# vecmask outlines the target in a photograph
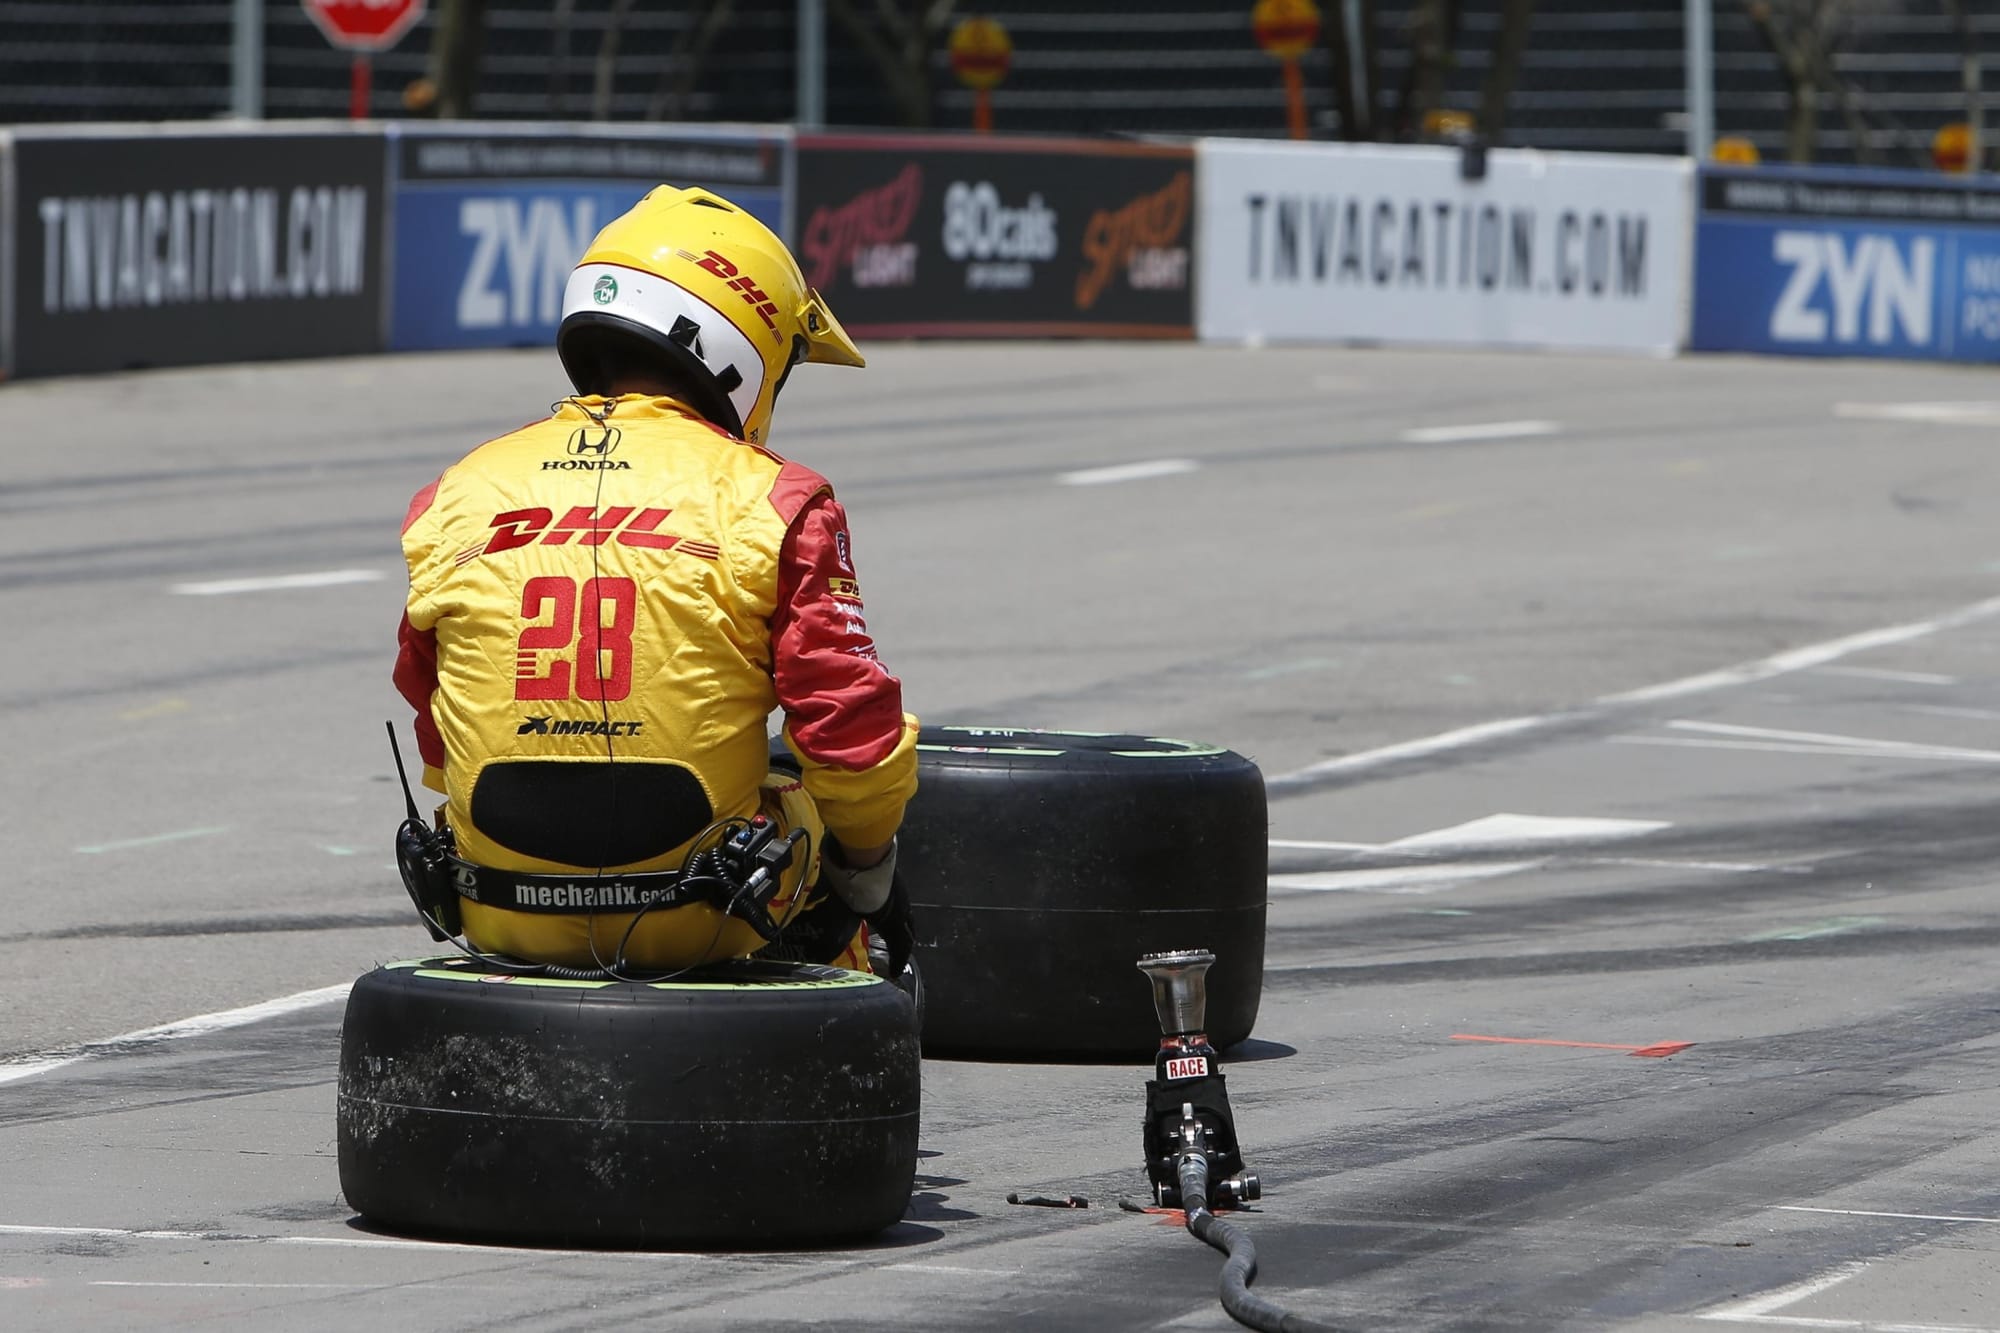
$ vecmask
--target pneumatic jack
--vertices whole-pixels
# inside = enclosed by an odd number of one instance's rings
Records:
[[[1247,1290],[1256,1273],[1255,1249],[1247,1232],[1217,1217],[1216,1211],[1238,1208],[1262,1195],[1258,1176],[1245,1168],[1217,1054],[1205,1033],[1206,972],[1216,959],[1207,949],[1145,955],[1136,964],[1150,981],[1163,1038],[1155,1060],[1155,1077],[1148,1082],[1143,1151],[1156,1205],[1184,1210],[1188,1231],[1225,1255],[1219,1300],[1232,1319],[1265,1333],[1333,1333],[1332,1326],[1295,1315]]]

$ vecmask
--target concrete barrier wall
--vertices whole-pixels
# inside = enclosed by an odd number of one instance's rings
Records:
[[[385,193],[383,137],[377,132],[296,122],[255,135],[212,125],[20,128],[11,135],[10,165],[7,365],[22,376],[361,352],[379,348],[383,302]]]

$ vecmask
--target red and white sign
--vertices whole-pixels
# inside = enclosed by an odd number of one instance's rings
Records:
[[[1208,1073],[1208,1063],[1205,1056],[1171,1057],[1166,1062],[1168,1080],[1172,1081],[1192,1078],[1205,1077]]]
[[[385,50],[395,45],[424,14],[427,0],[301,0],[302,6],[330,43],[341,49],[364,52]]]

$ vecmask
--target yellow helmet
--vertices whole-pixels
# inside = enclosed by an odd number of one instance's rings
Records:
[[[778,237],[758,219],[710,191],[660,185],[599,233],[568,280],[557,338],[558,357],[579,393],[606,393],[614,369],[638,356],[671,367],[688,387],[689,405],[713,423],[754,444],[767,440],[774,400],[794,365],[801,361],[860,366],[866,361],[817,293],[807,287],[796,261]]]

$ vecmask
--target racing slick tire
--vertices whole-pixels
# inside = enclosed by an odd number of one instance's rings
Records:
[[[898,1223],[908,1205],[917,1161],[920,1061],[916,1016],[908,995],[878,977],[837,968],[742,959],[655,983],[569,980],[512,972],[465,957],[393,963],[362,976],[350,993],[342,1031],[337,1112],[338,1178],[350,1207],[387,1229],[487,1240],[689,1248],[777,1246],[861,1238]]]
[[[1145,953],[1205,947],[1217,956],[1207,976],[1208,1035],[1219,1050],[1249,1037],[1258,1011],[1264,966],[1268,852],[1265,786],[1254,762],[1215,746],[1141,736],[929,726],[919,732],[919,787],[898,834],[899,875],[906,883],[926,996],[922,1043],[927,1054],[1072,1059],[1149,1057],[1161,1039],[1148,982],[1134,964]]]

